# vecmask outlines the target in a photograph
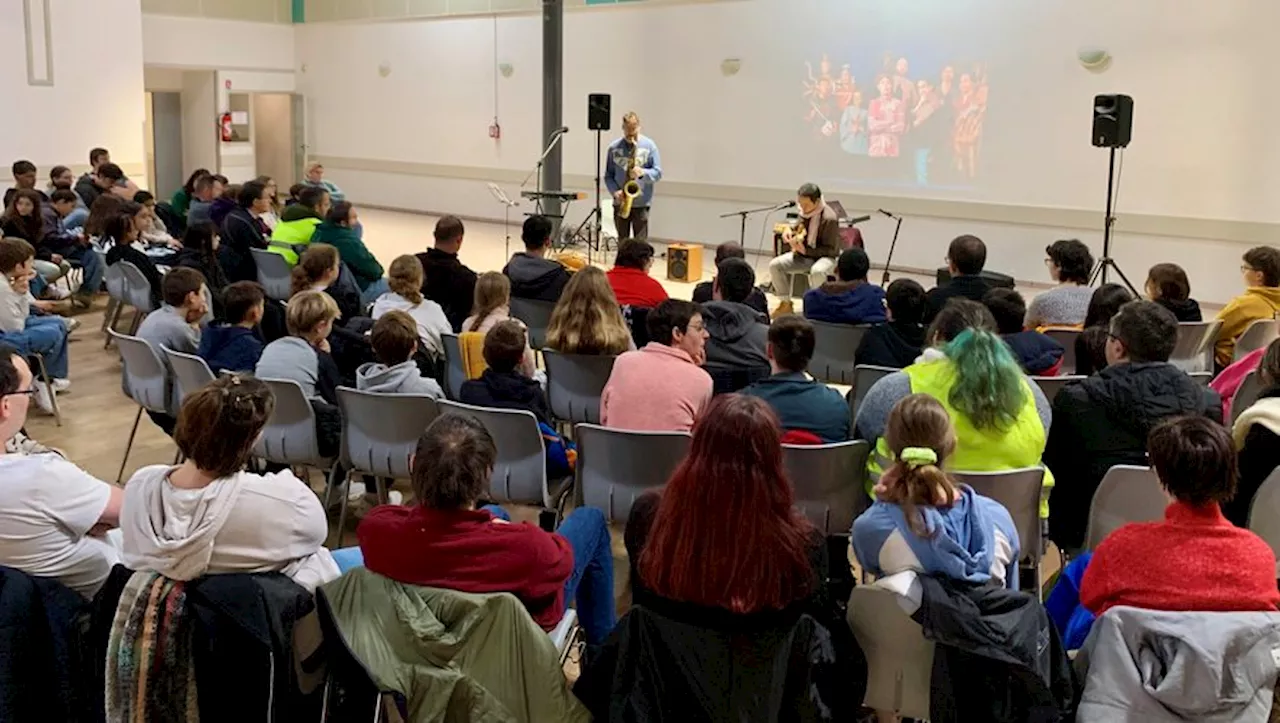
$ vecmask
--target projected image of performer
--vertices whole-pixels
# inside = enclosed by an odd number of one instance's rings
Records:
[[[956,167],[967,179],[975,178],[978,154],[985,116],[988,91],[985,83],[975,85],[969,75],[965,73],[960,80],[962,105],[955,121],[953,140]]]
[[[824,54],[820,61],[820,75],[815,78],[811,65],[806,62],[808,79],[802,83],[803,95],[808,105],[805,117],[805,122],[811,124],[816,137],[830,137],[837,131],[835,123],[838,119],[834,102],[837,84],[830,74],[831,66],[828,56]]]
[[[948,119],[944,113],[942,101],[938,96],[937,91],[927,80],[922,79],[917,82],[917,103],[911,112],[910,123],[911,131],[907,137],[907,144],[912,150],[916,183],[926,185],[930,179],[930,168],[936,155],[945,148],[949,128]]]
[[[900,57],[895,64],[893,83],[893,94],[909,109],[915,106],[917,98],[917,90],[914,82],[909,79],[909,65],[906,57]]]
[[[623,136],[610,144],[607,150],[604,174],[606,187],[613,197],[614,219],[620,242],[632,238],[647,239],[649,215],[655,185],[662,177],[659,151],[653,140],[640,134],[640,120],[636,112],[629,112],[622,118]]]
[[[863,105],[862,95],[860,91],[854,90],[851,103],[844,111],[841,119],[840,132],[840,141],[842,150],[852,155],[866,156],[868,152],[867,112]]]
[[[871,101],[868,111],[869,148],[868,155],[874,158],[895,158],[899,156],[900,150],[899,144],[901,135],[906,131],[906,112],[903,102],[892,95],[893,84],[889,77],[881,75],[877,81],[878,97]]]
[[[842,68],[841,74],[835,83],[835,98],[837,109],[842,112],[851,104],[856,87],[856,83],[850,69],[849,65],[845,64]]]

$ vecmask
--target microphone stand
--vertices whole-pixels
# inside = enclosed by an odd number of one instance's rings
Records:
[[[896,220],[895,230],[892,238],[891,245],[886,261],[884,272],[882,278],[882,286],[887,287],[890,282],[890,266],[898,238],[903,218],[903,217],[886,213]]]
[[[505,252],[504,258],[509,259],[510,255],[509,247],[510,245],[510,228],[509,217],[511,208],[519,205],[519,202],[511,200],[500,187],[493,183],[489,183],[488,188],[495,199],[504,206]]]
[[[543,168],[546,159],[559,143],[564,134],[559,132],[553,134],[546,148],[537,162],[535,168],[522,182],[520,187],[523,189],[536,174],[538,180],[537,187],[539,194],[545,191],[543,184]],[[543,199],[540,194],[536,201],[536,210],[538,214],[543,214],[543,208],[542,207]]]
[[[741,220],[739,245],[745,249],[745,229],[748,216],[754,214],[764,212],[773,212],[789,205],[785,203],[755,208],[747,209],[721,214],[719,218],[730,218],[734,216],[740,216]]]

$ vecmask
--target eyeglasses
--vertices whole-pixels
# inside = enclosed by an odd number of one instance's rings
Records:
[[[1257,270],[1247,264],[1243,264],[1240,267],[1240,271],[1243,273],[1254,272]]]
[[[38,392],[33,387],[32,389],[22,390],[17,390],[10,392],[6,392],[0,393],[0,398],[11,396],[17,396],[21,395],[23,396],[34,395]]]

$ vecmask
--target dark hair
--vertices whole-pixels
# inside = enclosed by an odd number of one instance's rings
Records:
[[[308,185],[302,189],[298,196],[298,201],[300,205],[313,209],[318,209],[322,203],[324,198],[328,195],[328,191],[322,187]]]
[[[729,258],[745,259],[745,252],[741,245],[735,242],[726,242],[716,246],[715,257],[715,264],[718,268],[720,263]]]
[[[127,244],[126,238],[129,232],[136,229],[133,212],[128,207],[135,204],[124,202],[117,213],[107,218],[103,226],[103,238],[111,240],[112,244]]]
[[[296,294],[308,290],[335,266],[340,263],[340,254],[335,246],[317,242],[309,244],[300,256],[298,261],[291,271],[291,294]]]
[[[118,182],[124,179],[125,175],[120,167],[113,163],[105,163],[100,166],[97,171],[98,176],[113,182]]]
[[[197,468],[218,478],[226,477],[244,469],[253,454],[253,446],[274,410],[275,398],[265,383],[250,376],[221,376],[189,394],[182,403],[173,437],[178,448]]]
[[[214,175],[206,174],[197,178],[194,184],[194,193],[201,193],[212,189],[216,182]]]
[[[10,224],[22,228],[22,237],[34,244],[41,241],[43,234],[42,196],[40,192],[33,189],[19,189],[14,192],[9,204],[3,214],[3,219]],[[32,205],[32,213],[26,216],[20,215],[17,209],[17,202],[23,199],[28,200]]]
[[[1189,281],[1185,271],[1178,264],[1168,263],[1160,263],[1151,267],[1147,279],[1147,284],[1155,288],[1158,298],[1170,302],[1187,300],[1190,295]]]
[[[165,303],[174,307],[180,307],[191,293],[199,294],[206,281],[202,273],[189,267],[177,267],[170,270],[164,277],[162,281],[162,295]]]
[[[1076,239],[1057,240],[1046,248],[1046,253],[1051,260],[1059,268],[1059,280],[1065,282],[1075,282],[1081,284],[1088,284],[1094,261],[1088,246]]]
[[[256,281],[240,281],[228,285],[222,292],[221,297],[224,319],[229,323],[238,324],[246,320],[252,310],[259,305],[264,304],[266,296],[264,288]]]
[[[813,355],[815,346],[815,332],[812,323],[800,315],[792,314],[784,314],[773,320],[768,331],[768,341],[772,350],[772,358],[780,368],[793,372],[804,372]]]
[[[0,343],[0,395],[8,395],[17,391],[21,382],[20,376],[17,366],[14,362],[15,357],[21,357],[20,353],[11,346]]]
[[[126,201],[115,194],[107,193],[101,193],[90,207],[90,212],[83,229],[86,236],[106,236],[106,226],[110,220],[123,213],[123,208]]]
[[[212,173],[211,176],[212,180],[225,186],[229,184],[229,179],[224,175],[216,173]]]
[[[417,347],[419,340],[416,322],[408,313],[400,310],[392,310],[385,313],[374,322],[370,336],[370,341],[376,361],[390,367],[409,360]]]
[[[329,223],[334,225],[347,226],[350,213],[354,206],[350,201],[343,201],[333,203],[325,219]]]
[[[815,202],[822,199],[822,191],[818,185],[810,182],[802,184],[797,191],[797,196],[801,196]]]
[[[1084,328],[1108,324],[1122,306],[1134,300],[1133,296],[1124,286],[1114,283],[1104,284],[1094,291],[1087,310]]]
[[[1280,286],[1280,250],[1269,246],[1260,246],[1249,250],[1243,255],[1243,259],[1246,264],[1263,275],[1263,285],[1267,287],[1275,287]]]
[[[655,254],[653,246],[645,240],[632,238],[622,241],[618,248],[614,262],[615,267],[639,269],[643,270]]]
[[[34,246],[25,240],[17,237],[2,237],[0,241],[0,273],[7,273],[35,256]]]
[[[289,189],[290,198],[295,200],[297,200],[303,189],[307,188],[307,184],[300,183],[292,184]]]
[[[452,215],[447,215],[438,220],[433,232],[433,237],[436,243],[449,243],[461,240],[465,232],[465,228],[461,219]]]
[[[248,209],[252,207],[255,201],[261,198],[267,189],[266,184],[256,180],[252,180],[244,183],[241,187],[238,194],[237,201],[238,205],[243,208]]]
[[[1152,465],[1163,487],[1178,501],[1197,506],[1230,500],[1235,494],[1237,479],[1238,462],[1231,436],[1225,427],[1201,415],[1169,418],[1151,429],[1147,441],[1147,452]]]
[[[1126,303],[1110,321],[1110,335],[1121,341],[1125,347],[1127,360],[1138,363],[1167,362],[1176,346],[1178,333],[1178,321],[1171,311],[1156,302],[1144,300],[1138,300]]]
[[[133,197],[133,202],[142,205],[155,201],[155,196],[147,190],[138,190]]]
[[[724,301],[743,303],[750,295],[755,283],[755,274],[753,268],[743,259],[726,259],[719,265],[714,283]]]
[[[89,152],[90,165],[93,166],[97,164],[99,159],[105,156],[109,156],[109,152],[106,148],[96,147]]]
[[[68,167],[63,165],[57,165],[52,167],[49,175],[51,184],[54,179],[72,170]]]
[[[545,246],[552,233],[553,227],[551,220],[541,214],[536,214],[527,218],[523,224],[521,236],[526,248],[531,250],[541,248]]]
[[[522,361],[527,343],[525,328],[518,320],[509,319],[497,323],[485,336],[483,346],[483,357],[487,365],[496,372],[508,373],[516,369]]]
[[[473,417],[450,412],[442,415],[430,424],[419,438],[411,468],[411,487],[419,504],[432,509],[453,510],[475,503],[486,487],[497,456],[496,446],[492,437],[483,425]]]
[[[211,276],[205,280],[215,287],[220,288],[226,285],[226,280],[218,256],[218,252],[214,249],[213,240],[219,235],[216,227],[209,221],[188,226],[182,239],[183,248],[198,251],[203,266]]]
[[[840,254],[837,261],[837,276],[839,280],[847,282],[867,279],[870,266],[869,257],[863,249],[856,247],[851,247]]]
[[[926,344],[934,344],[936,339],[944,343],[952,341],[964,331],[970,329],[977,329],[992,333],[996,333],[997,327],[994,317],[985,305],[971,300],[960,298],[953,298],[948,300],[928,328],[926,336]]]
[[[20,160],[12,163],[12,174],[15,178],[20,175],[28,173],[35,173],[37,169],[35,165],[29,161],[24,160]]]
[[[668,299],[661,302],[648,313],[646,320],[646,328],[650,341],[670,346],[673,342],[673,332],[678,329],[683,333],[687,333],[689,323],[693,316],[700,315],[700,307],[692,302],[680,299]]]
[[[920,284],[912,279],[900,278],[892,282],[886,291],[885,297],[887,308],[891,312],[894,322],[901,323],[922,323],[926,309],[926,292]]]
[[[961,275],[973,275],[980,274],[984,267],[987,255],[987,250],[983,241],[974,235],[962,235],[957,237],[949,244],[947,257]]]
[[[195,190],[195,186],[198,180],[202,177],[211,175],[208,169],[201,168],[194,171],[183,185],[183,190],[189,195],[193,194]]]
[[[980,430],[1005,429],[1014,424],[1029,394],[1021,367],[1004,341],[995,334],[996,325],[991,313],[983,304],[957,297],[949,300],[932,323],[926,337],[930,345],[945,342],[944,350],[954,369],[956,381],[948,395],[950,405],[969,418],[974,427]]]
[[[60,188],[50,193],[51,202],[55,203],[60,202],[65,202],[78,203],[79,197],[73,190]]]
[[[1276,339],[1269,344],[1260,360],[1258,371],[1258,375],[1265,386],[1270,387],[1280,385],[1280,339]]]
[[[1016,290],[998,287],[989,290],[984,294],[982,302],[988,309],[995,320],[998,333],[1002,334],[1015,334],[1023,331],[1026,312],[1026,305],[1022,296]]]

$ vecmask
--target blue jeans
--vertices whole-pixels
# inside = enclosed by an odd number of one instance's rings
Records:
[[[49,286],[49,282],[41,275],[38,273],[30,280],[30,293],[34,298],[38,299],[42,298]]]
[[[105,275],[105,266],[102,258],[90,247],[79,247],[67,255],[67,258],[77,261],[81,265],[83,272],[83,282],[78,292],[82,294],[94,294],[101,290]]]
[[[366,306],[374,302],[380,295],[390,292],[388,280],[386,278],[382,278],[369,285],[366,289],[361,292],[361,303],[362,307]]]
[[[85,208],[76,208],[63,219],[63,227],[69,230],[82,229],[89,216],[89,209]]]
[[[331,554],[338,566],[340,572],[344,574],[352,569],[359,567],[363,567],[363,557],[361,549],[357,546],[332,550]]]
[[[27,316],[24,330],[19,332],[0,332],[0,342],[13,347],[25,357],[38,352],[43,356],[47,370],[52,377],[64,379],[68,377],[68,365],[67,330],[60,316]]]

